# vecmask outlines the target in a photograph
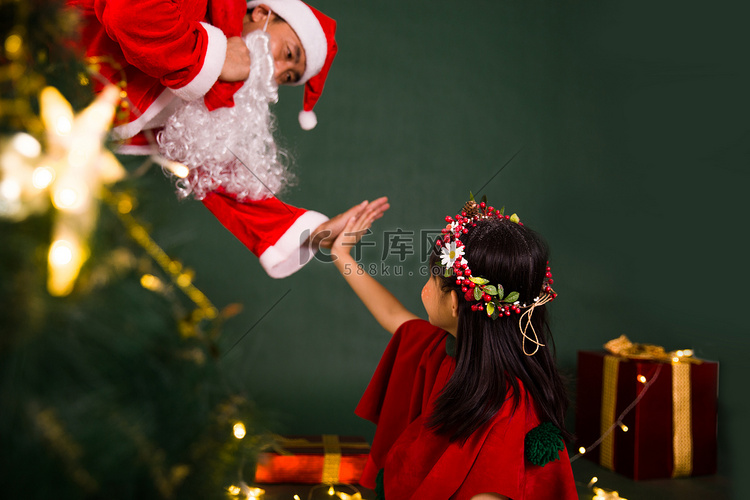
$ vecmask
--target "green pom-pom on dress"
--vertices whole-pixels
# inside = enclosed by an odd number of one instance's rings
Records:
[[[550,422],[544,422],[527,433],[525,440],[525,457],[531,463],[542,467],[548,463],[559,458],[559,452],[564,451],[564,443],[560,429]]]
[[[375,488],[376,500],[385,500],[383,479],[384,473],[384,469],[381,468],[376,477],[376,486]]]

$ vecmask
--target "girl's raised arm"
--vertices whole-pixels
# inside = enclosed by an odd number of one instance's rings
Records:
[[[388,290],[361,268],[351,255],[351,249],[365,233],[375,219],[382,215],[382,210],[378,211],[376,207],[367,207],[356,217],[352,217],[347,223],[344,229],[335,240],[331,249],[332,260],[347,282],[378,322],[382,326],[392,334],[406,321],[419,318],[406,309]]]

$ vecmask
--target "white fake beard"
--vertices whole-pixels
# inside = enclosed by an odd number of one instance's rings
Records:
[[[259,200],[274,196],[295,179],[283,162],[287,156],[277,149],[274,139],[275,120],[269,105],[278,101],[278,88],[273,78],[274,64],[269,45],[269,35],[257,29],[244,38],[251,56],[250,77],[234,95],[234,106],[208,111],[202,98],[181,104],[157,136],[160,152],[169,159],[186,165],[189,169],[188,177],[176,180],[177,196],[184,198],[191,195],[200,200],[220,187],[241,201],[246,199]]]

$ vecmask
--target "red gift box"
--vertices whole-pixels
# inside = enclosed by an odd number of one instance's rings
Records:
[[[578,444],[588,449],[583,456],[607,468],[636,480],[712,474],[716,472],[717,448],[718,363],[679,358],[662,360],[635,359],[598,352],[580,351],[578,355],[576,430]]]
[[[261,453],[256,467],[255,482],[261,484],[265,483],[346,484],[357,484],[360,478],[369,454],[369,445],[362,437],[329,435],[311,436],[286,435],[278,437],[273,447],[274,451]]]

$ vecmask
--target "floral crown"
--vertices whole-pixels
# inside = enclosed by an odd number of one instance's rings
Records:
[[[522,333],[524,353],[530,356],[536,353],[541,344],[531,322],[531,316],[535,308],[553,300],[558,295],[552,288],[553,281],[550,266],[546,266],[546,273],[540,294],[529,304],[519,302],[520,293],[514,291],[506,292],[502,284],[493,284],[486,278],[473,275],[465,255],[464,244],[460,238],[469,232],[469,227],[475,227],[478,221],[494,218],[523,226],[523,224],[515,213],[511,215],[504,215],[504,208],[496,209],[486,203],[486,196],[477,204],[472,194],[461,212],[454,217],[447,216],[445,220],[448,224],[442,231],[443,236],[437,239],[436,244],[440,249],[440,263],[446,278],[455,276],[455,283],[460,286],[466,302],[477,302],[471,305],[472,311],[484,311],[493,320],[501,316],[509,316],[514,313],[522,315],[518,322]],[[536,345],[533,352],[527,352],[525,345],[527,340]],[[529,337],[526,333],[530,325],[534,338]],[[525,318],[526,324],[522,324]]]

